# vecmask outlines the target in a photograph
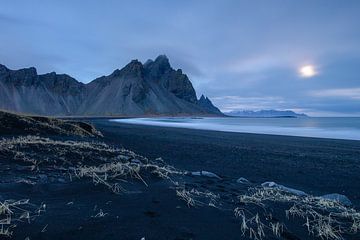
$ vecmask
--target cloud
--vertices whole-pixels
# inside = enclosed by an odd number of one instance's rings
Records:
[[[309,92],[309,95],[315,97],[333,97],[346,98],[356,100],[360,100],[360,88],[336,88],[334,89],[327,89],[312,91]]]
[[[283,109],[285,102],[282,97],[270,96],[252,97],[230,96],[222,96],[218,97],[213,97],[211,100],[224,112],[228,112],[234,110],[252,110],[273,109]]]
[[[4,14],[2,14],[0,12],[0,23],[5,24],[14,24],[21,23],[23,22],[18,19]]]
[[[260,73],[271,70],[276,69],[280,69],[292,67],[296,66],[296,62],[300,62],[296,60],[301,58],[294,55],[292,56],[289,54],[283,56],[273,53],[274,54],[264,54],[256,56],[251,56],[246,58],[242,58],[233,61],[224,66],[224,70],[236,73]]]
[[[35,66],[39,73],[54,71],[67,73],[81,81],[87,82],[99,76],[111,73],[114,69],[122,67],[135,58],[143,61],[161,54],[167,54],[174,68],[181,68],[190,78],[198,94],[206,94],[223,110],[242,109],[308,109],[305,111],[322,112],[326,111],[355,113],[359,112],[358,101],[359,94],[349,87],[358,88],[359,82],[357,72],[360,61],[360,30],[357,24],[360,20],[360,1],[330,3],[325,0],[313,1],[309,0],[284,2],[279,0],[259,4],[255,1],[221,1],[209,0],[206,5],[201,1],[130,1],[119,1],[111,0],[106,4],[90,0],[69,1],[13,0],[1,2],[0,15],[0,62],[12,68]],[[314,65],[320,74],[306,81],[302,81],[298,75],[298,68],[308,64]],[[325,89],[325,91],[313,91],[316,89]]]
[[[277,60],[279,59],[270,58],[266,56],[261,56],[259,57],[255,57],[247,59],[242,59],[228,64],[227,69],[227,70],[231,72],[242,73],[248,73],[259,72],[270,69],[272,68],[281,66],[281,61]]]

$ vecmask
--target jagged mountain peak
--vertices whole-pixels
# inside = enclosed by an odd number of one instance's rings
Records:
[[[81,85],[81,86],[86,84],[83,83],[78,81],[74,78],[67,74],[59,74],[53,71],[53,72],[38,75],[38,78],[43,81],[51,82],[54,84],[61,84],[59,85],[66,83],[66,84]]]
[[[5,65],[1,64],[0,65],[0,71],[5,71],[9,72],[11,71],[19,73],[26,73],[32,75],[37,75],[37,71],[35,67],[31,67],[23,68],[16,70],[12,70],[6,67]]]
[[[155,62],[161,63],[164,64],[169,64],[170,66],[169,62],[169,58],[164,54],[159,55],[157,58],[156,56]]]
[[[5,65],[0,64],[0,74],[6,74],[9,70]]]
[[[134,72],[138,71],[142,71],[143,67],[143,65],[139,60],[135,59],[133,60],[131,60],[126,66],[121,69],[121,71],[131,71],[129,72],[136,71]]]
[[[160,66],[158,67],[166,70],[171,69],[171,66],[169,60],[166,55],[160,55],[155,59],[154,64]]]
[[[144,68],[141,62],[136,59],[131,61],[126,65],[126,66],[119,70],[120,69],[117,69],[109,76],[114,78],[117,77],[138,77],[142,77],[144,69]]]
[[[207,109],[207,111],[212,113],[215,114],[220,114],[222,115],[221,111],[216,107],[213,104],[210,99],[202,94],[198,101],[198,104],[202,107],[206,109]]]
[[[142,64],[138,59],[134,59],[130,61],[130,63],[125,66],[125,67],[129,65],[138,66],[142,66]]]
[[[150,64],[154,62],[152,59],[148,59],[144,64],[144,68],[145,67]]]
[[[145,68],[150,72],[153,77],[158,77],[158,76],[163,74],[168,71],[171,71],[172,69],[169,60],[166,55],[159,55],[154,61],[152,60],[148,60],[144,65]]]
[[[24,75],[36,76],[37,74],[37,69],[34,67],[30,67],[26,68],[23,68],[16,71],[18,73],[20,73]]]
[[[211,100],[206,96],[205,96],[203,93],[199,99],[199,101],[207,102],[208,103],[212,104]]]
[[[168,57],[165,55],[159,55],[154,61],[148,60],[144,66],[145,74],[148,81],[153,82],[161,86],[173,94],[177,97],[186,101],[196,104],[197,103],[197,99],[195,91],[187,75],[183,73],[181,69],[176,70],[171,67]]]
[[[4,65],[0,64],[0,70],[8,70],[8,68]]]
[[[158,55],[155,59],[149,59],[144,63],[144,67],[149,66],[151,64],[163,65],[169,67],[171,67],[170,64],[169,58],[164,54],[160,54],[162,55]]]
[[[154,60],[150,60],[143,64],[138,60],[132,60],[124,67],[116,70],[109,75],[100,77],[87,84],[82,83],[65,74],[57,74],[53,72],[46,74],[38,75],[35,68],[12,70],[0,74],[0,108],[15,111],[48,115],[132,115],[132,116],[161,114],[176,115],[194,115],[221,114],[208,107],[213,104],[201,104],[202,101],[197,99],[195,91],[187,75],[183,73],[181,69],[176,70],[172,68],[166,55],[160,55]],[[7,69],[4,65],[0,69]]]

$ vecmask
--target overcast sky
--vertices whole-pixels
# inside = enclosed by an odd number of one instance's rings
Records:
[[[262,109],[288,109],[309,114],[313,116],[360,116],[360,1],[341,0],[305,1],[282,0],[244,1],[196,1],[184,0],[150,1],[146,0],[116,1],[64,0],[58,1],[22,0],[2,0],[0,8],[0,62],[12,69],[35,66],[40,74],[52,71],[68,74],[85,83],[99,76],[110,74],[114,69],[122,67],[134,58],[143,62],[160,54],[166,54],[174,68],[181,68],[189,77],[199,95],[204,94],[211,98],[216,105],[224,111],[239,109],[255,110]],[[299,72],[302,67],[310,65],[310,76],[305,77]]]

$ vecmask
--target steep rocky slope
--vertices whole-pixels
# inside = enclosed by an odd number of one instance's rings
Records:
[[[207,112],[215,114],[222,114],[220,110],[212,104],[211,100],[207,97],[206,98],[203,94],[198,101],[198,105],[199,105],[205,109],[207,110]]]
[[[170,65],[168,58],[165,55],[161,55],[154,60],[148,60],[144,65],[137,60],[133,60],[123,68],[115,70],[112,74],[98,78],[87,84],[82,83],[67,75],[52,73],[38,75],[35,68],[29,68],[17,70],[11,70],[0,64],[0,109],[9,110],[19,112],[47,115],[128,115],[132,116],[145,115],[206,115],[221,114],[220,110],[215,112],[210,101],[204,105],[202,100],[197,100],[195,91],[189,79],[180,69],[174,70]]]
[[[42,75],[38,75],[35,68],[29,68],[17,70],[11,70],[0,64],[0,108],[13,111],[51,115],[68,115],[76,112],[79,105],[83,100],[85,96],[85,85],[79,82],[67,75],[63,74],[50,73]]]

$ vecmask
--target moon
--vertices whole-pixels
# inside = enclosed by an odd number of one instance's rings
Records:
[[[309,78],[315,76],[317,74],[314,66],[310,65],[304,65],[306,66],[302,66],[299,70],[299,72],[302,77]]]

